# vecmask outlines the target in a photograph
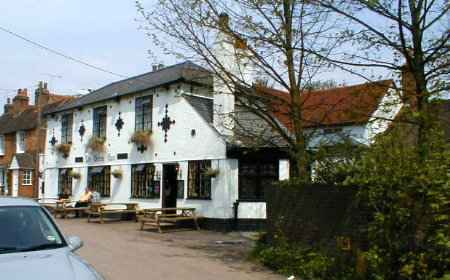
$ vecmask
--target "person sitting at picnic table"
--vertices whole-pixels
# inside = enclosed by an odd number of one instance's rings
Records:
[[[84,193],[76,203],[75,205],[76,209],[78,207],[84,207],[88,206],[92,199],[93,195],[93,194],[90,187],[87,187]]]

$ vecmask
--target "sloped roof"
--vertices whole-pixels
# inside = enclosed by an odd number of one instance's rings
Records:
[[[0,116],[0,134],[6,134],[15,132],[21,130],[27,130],[32,129],[38,126],[39,120],[39,112],[36,107],[32,107],[24,110],[24,111],[16,113],[7,113]]]
[[[211,123],[213,122],[213,99],[209,98],[200,97],[189,95],[184,95],[185,98],[190,104],[200,115],[206,122]]]
[[[160,86],[182,81],[190,82],[208,85],[212,84],[212,78],[209,71],[202,67],[191,62],[186,62],[163,68],[162,69],[112,83],[61,106],[52,110],[46,111],[46,114],[54,113],[81,107],[86,105],[95,103],[146,90]]]
[[[28,130],[36,128],[39,124],[40,117],[40,113],[46,110],[53,108],[57,108],[70,101],[75,99],[75,97],[71,96],[58,95],[54,94],[50,94],[49,103],[45,105],[41,108],[37,106],[30,106],[26,109],[20,112],[11,111],[0,116],[0,134],[6,134],[15,132],[21,130]]]
[[[34,169],[35,167],[35,162],[34,157],[32,154],[26,153],[17,153],[19,154],[15,154],[12,160],[13,162],[15,157],[16,161],[17,159],[18,168],[21,169]]]
[[[74,96],[70,96],[58,95],[51,94],[50,96],[49,103],[43,106],[42,111],[43,114],[46,114],[48,112],[54,111],[58,109],[63,107],[64,105],[68,104],[78,98],[79,97]]]
[[[392,79],[368,83],[322,90],[309,91],[302,94],[300,102],[301,112],[301,116],[304,127],[308,128],[326,126],[333,126],[357,124],[366,123],[378,107],[382,98],[393,85]],[[271,101],[274,115],[285,126],[292,131],[293,127],[290,108],[290,97],[287,92],[268,88],[258,88],[261,96],[268,95],[277,100]]]

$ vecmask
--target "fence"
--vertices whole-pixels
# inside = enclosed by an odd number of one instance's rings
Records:
[[[267,231],[269,239],[281,233],[288,241],[314,245],[324,246],[328,248],[339,248],[343,250],[351,250],[355,248],[365,249],[367,242],[367,212],[361,205],[356,197],[356,188],[348,188],[317,184],[307,185],[301,185],[289,184],[280,186],[271,186],[266,188],[267,210]]]

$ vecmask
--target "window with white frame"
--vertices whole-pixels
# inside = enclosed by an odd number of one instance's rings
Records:
[[[6,176],[5,169],[1,167],[0,168],[0,188],[1,188],[5,186],[5,182]]]
[[[24,170],[23,173],[22,181],[22,185],[32,185],[32,170]]]
[[[18,131],[16,134],[16,153],[24,153],[26,149],[26,143],[25,145],[26,138],[25,140],[26,135],[25,131]]]
[[[0,156],[4,155],[5,153],[5,139],[4,135],[0,135]],[[1,180],[0,182],[1,184]]]

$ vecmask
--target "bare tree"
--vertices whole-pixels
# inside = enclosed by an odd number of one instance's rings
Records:
[[[326,58],[334,65],[368,79],[367,70],[379,69],[397,73],[401,72],[408,74],[401,89],[403,100],[411,104],[412,118],[410,119],[417,129],[417,143],[420,147],[424,142],[430,117],[429,105],[435,97],[449,92],[450,86],[450,17],[449,13],[450,5],[449,0],[311,0],[315,4],[327,9],[343,20],[348,22],[347,28],[341,31],[341,35],[348,43],[343,45],[338,51],[332,53]]]
[[[141,1],[137,1],[137,5],[146,22],[144,27],[155,44],[170,54],[174,54],[181,58],[192,60],[200,63],[212,71],[219,81],[215,85],[215,92],[222,90],[235,95],[236,107],[244,108],[240,115],[256,115],[270,131],[275,133],[289,148],[291,155],[291,164],[294,176],[310,178],[309,169],[310,159],[307,151],[309,134],[305,132],[302,108],[304,102],[303,93],[307,91],[321,73],[329,69],[329,62],[325,60],[329,54],[340,42],[340,38],[331,35],[340,23],[330,16],[330,10],[317,5],[312,5],[310,1],[288,0],[267,1],[263,0],[162,0],[148,10]],[[291,129],[286,129],[273,114],[274,107],[289,109],[283,111],[292,122]],[[289,93],[284,95],[259,94],[266,85]],[[216,51],[221,48],[228,51],[229,55],[225,57]],[[261,138],[268,133],[263,129],[256,132]],[[239,118],[234,118],[233,125],[249,127],[244,124],[236,122]],[[226,46],[220,45],[225,41]],[[314,48],[314,52],[307,51]],[[222,112],[232,114],[236,112]]]

